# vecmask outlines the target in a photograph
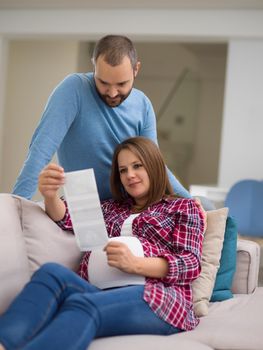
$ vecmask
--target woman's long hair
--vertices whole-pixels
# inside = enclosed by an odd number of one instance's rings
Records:
[[[123,149],[129,150],[139,158],[145,168],[148,175],[150,184],[147,202],[146,202],[144,206],[137,209],[141,211],[145,209],[154,203],[166,196],[174,196],[174,192],[169,181],[166,168],[163,157],[157,145],[149,139],[142,137],[133,137],[125,140],[117,146],[114,152],[112,163],[110,182],[113,198],[120,202],[126,201],[129,196],[125,190],[121,182],[118,163],[118,155]]]

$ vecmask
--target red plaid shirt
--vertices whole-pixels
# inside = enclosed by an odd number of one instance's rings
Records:
[[[146,278],[146,282],[144,292],[144,299],[158,316],[170,324],[183,330],[192,330],[198,324],[199,320],[194,314],[193,307],[191,282],[199,276],[201,268],[200,264],[204,229],[204,219],[200,209],[194,200],[190,199],[181,198],[179,199],[163,199],[150,207],[139,215],[133,220],[132,229],[133,235],[139,239],[143,247],[145,257],[163,257],[167,259],[169,268],[168,274],[163,278]],[[102,208],[107,230],[109,237],[113,237],[120,236],[123,223],[131,213],[131,203],[120,204],[112,200],[107,200],[102,203]],[[78,272],[81,277],[88,280],[88,264],[90,252],[86,252],[83,257]],[[66,210],[65,218],[57,224],[62,228],[68,230],[72,230],[72,224],[68,210]]]

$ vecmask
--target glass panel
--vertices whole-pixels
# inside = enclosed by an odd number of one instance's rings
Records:
[[[167,96],[167,97],[157,114],[157,119],[158,137],[160,148],[165,156],[166,163],[170,169],[185,186],[188,187],[187,179],[188,167],[192,157],[194,146],[195,137],[197,124],[199,100],[200,81],[194,73],[189,70],[182,72],[182,73],[174,84]]]

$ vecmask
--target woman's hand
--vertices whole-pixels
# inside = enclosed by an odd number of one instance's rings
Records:
[[[49,215],[52,220],[57,221],[62,220],[65,214],[66,209],[63,201],[59,198],[58,191],[61,185],[65,184],[65,178],[64,169],[58,165],[53,163],[48,164],[41,172],[38,179],[38,188],[44,198],[45,208],[46,213]]]
[[[158,278],[162,278],[166,276],[168,272],[168,262],[165,258],[159,257],[136,257],[130,250],[127,245],[121,242],[115,241],[110,241],[104,249],[106,253],[109,266],[115,267],[119,269],[124,272],[134,274],[140,275],[146,277]]]
[[[56,197],[57,195],[57,191],[59,190],[60,186],[64,184],[65,180],[65,178],[64,169],[58,165],[53,163],[51,163],[45,167],[41,172],[38,179],[38,189],[45,199],[52,199]]]
[[[137,263],[137,257],[133,255],[127,245],[121,242],[115,241],[111,241],[105,246],[104,250],[106,253],[109,266],[115,267],[119,269],[124,272],[131,273],[137,273],[136,269]]]

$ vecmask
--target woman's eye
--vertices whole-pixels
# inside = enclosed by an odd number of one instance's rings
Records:
[[[138,163],[139,164],[134,164],[134,168],[137,169],[143,166],[142,164]]]
[[[125,173],[126,169],[120,169],[119,172],[121,174]]]

